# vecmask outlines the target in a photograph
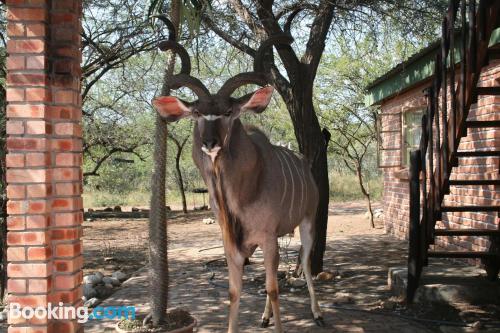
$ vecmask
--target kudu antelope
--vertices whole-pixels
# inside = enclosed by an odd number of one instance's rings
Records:
[[[244,113],[262,113],[270,101],[273,91],[261,69],[239,74],[227,81],[216,94],[212,94],[199,80],[189,75],[190,61],[187,52],[176,42],[171,40],[160,43],[161,50],[172,50],[180,56],[182,63],[181,73],[173,76],[168,84],[172,90],[187,86],[199,97],[195,102],[187,102],[172,96],[161,96],[153,100],[154,108],[169,122],[190,116],[195,122],[192,156],[209,190],[211,206],[218,219],[221,230],[229,274],[229,332],[238,332],[238,316],[244,260],[252,255],[257,246],[263,250],[266,278],[267,299],[262,319],[262,327],[268,326],[270,317],[274,316],[276,332],[282,332],[279,307],[277,271],[279,262],[278,237],[290,233],[299,225],[302,248],[302,264],[311,300],[311,307],[314,319],[318,325],[323,326],[322,314],[315,296],[310,268],[310,255],[313,244],[314,223],[318,202],[318,191],[311,173],[309,163],[302,157],[283,147],[272,145],[264,133],[254,127],[244,126],[239,118]],[[230,97],[236,89],[247,84],[255,84],[264,87],[252,93],[239,98]],[[262,54],[280,40],[287,41],[288,37],[266,41],[259,49],[255,68],[261,68]]]

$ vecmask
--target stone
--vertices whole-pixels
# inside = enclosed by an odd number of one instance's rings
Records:
[[[207,225],[214,224],[215,222],[216,221],[212,218],[204,218],[203,221],[203,223]]]
[[[99,285],[95,287],[95,291],[97,292],[97,297],[101,299],[107,298],[109,296],[113,293],[112,286],[109,288],[103,285]]]
[[[107,207],[102,211],[107,212],[112,212],[113,210],[113,208],[109,207]]]
[[[141,210],[139,208],[133,207],[131,209],[132,212],[138,212]]]
[[[101,302],[100,301],[98,298],[94,297],[90,299],[84,303],[84,306],[87,307],[94,307]]]
[[[116,272],[112,273],[112,277],[115,278],[121,282],[122,282],[127,279],[127,275],[121,271],[114,271]]]
[[[90,299],[97,296],[97,292],[93,286],[92,284],[83,284],[83,294],[86,299]]]
[[[115,206],[113,209],[114,212],[122,212],[122,210],[121,206]]]
[[[258,293],[262,295],[266,295],[267,293],[265,289],[260,289],[259,288]]]
[[[291,277],[291,278],[287,279],[289,280],[287,281],[290,286],[296,288],[300,288],[305,286],[307,282],[304,279]]]
[[[107,262],[113,261],[115,259],[112,257],[104,257],[104,261]]]
[[[102,277],[100,277],[94,274],[92,274],[84,276],[83,281],[84,284],[96,285],[100,283],[102,281]]]
[[[338,292],[334,294],[332,301],[335,304],[341,304],[352,303],[353,301],[352,295],[350,293]]]
[[[1,312],[0,313],[0,322],[5,322],[7,320],[8,312],[9,311],[5,310]]]
[[[316,280],[321,281],[332,281],[334,278],[334,274],[330,272],[321,272],[316,276]]]
[[[104,274],[100,272],[95,272],[94,275],[98,277],[101,282],[104,277]]]
[[[87,211],[90,213],[95,211],[93,210],[95,209],[90,208],[89,207]]]
[[[113,289],[113,285],[109,283],[106,283],[104,286],[109,289]]]
[[[117,278],[113,277],[104,277],[102,280],[103,283],[105,284],[109,284],[113,286],[120,286],[121,283]]]

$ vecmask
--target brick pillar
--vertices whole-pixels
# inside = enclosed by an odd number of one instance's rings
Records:
[[[81,304],[82,257],[81,252],[82,192],[82,146],[80,80],[81,74],[80,29],[81,0],[7,0],[8,37],[7,82],[7,149],[8,237],[8,284],[9,302],[15,302],[25,306],[45,306],[49,303],[77,306]],[[14,320],[9,318],[9,333],[75,332],[83,329],[74,321],[44,320],[34,318],[30,320]]]

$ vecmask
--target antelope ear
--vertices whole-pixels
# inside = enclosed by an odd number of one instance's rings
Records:
[[[154,99],[152,103],[158,113],[169,122],[174,122],[191,115],[191,111],[187,104],[174,96],[161,96]]]
[[[267,86],[259,89],[253,93],[245,96],[240,99],[241,107],[242,111],[250,111],[256,113],[260,113],[264,111],[268,105],[271,99],[274,88],[271,86]]]

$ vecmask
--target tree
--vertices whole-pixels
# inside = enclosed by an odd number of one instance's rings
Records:
[[[181,159],[184,147],[186,146],[186,144],[191,136],[191,126],[187,129],[178,128],[174,128],[175,125],[171,125],[168,135],[169,140],[173,142],[176,148],[175,159],[176,180],[181,196],[183,213],[188,214],[186,197],[185,190],[185,186],[182,172],[181,167]],[[182,127],[182,123],[177,125],[178,127]]]
[[[312,163],[312,172],[320,193],[320,199],[316,219],[316,240],[311,260],[312,264],[312,272],[316,274],[323,270],[323,255],[325,250],[329,192],[327,160],[327,148],[313,102],[313,89],[319,66],[329,33],[340,35],[348,33],[355,35],[365,29],[376,30],[376,25],[385,19],[397,22],[401,26],[407,26],[415,33],[429,32],[429,28],[425,26],[426,21],[433,20],[437,22],[444,1],[405,1],[381,0],[377,1],[365,0],[349,2],[341,1],[316,1],[312,2],[292,1],[281,1],[275,4],[273,0],[259,0],[253,1],[232,0],[218,3],[209,14],[203,16],[204,25],[226,42],[250,57],[254,57],[256,52],[254,47],[270,36],[282,35],[287,29],[283,29],[280,22],[286,21],[285,25],[289,27],[293,19],[302,9],[305,13],[294,33],[301,45],[302,57],[290,45],[278,44],[276,48],[280,63],[272,57],[268,57],[266,67],[271,69],[274,85],[285,102],[292,121],[299,149]],[[284,69],[285,73],[279,72],[280,67]],[[223,22],[223,27],[217,22]]]
[[[168,285],[169,281],[168,266],[167,230],[165,200],[165,189],[167,146],[166,142],[168,133],[166,121],[158,114],[156,115],[155,130],[154,167],[151,187],[152,191],[150,208],[149,233],[150,244],[149,248],[150,268],[150,298],[151,314],[144,320],[145,324],[150,319],[154,327],[164,324],[166,320],[166,313],[168,302]],[[181,4],[181,0],[173,0],[171,4],[170,15],[174,31],[170,31],[175,41],[179,33]],[[172,53],[167,63],[163,78],[163,85],[161,91],[161,96],[166,96],[170,94],[170,90],[168,82],[174,73],[176,55]]]

